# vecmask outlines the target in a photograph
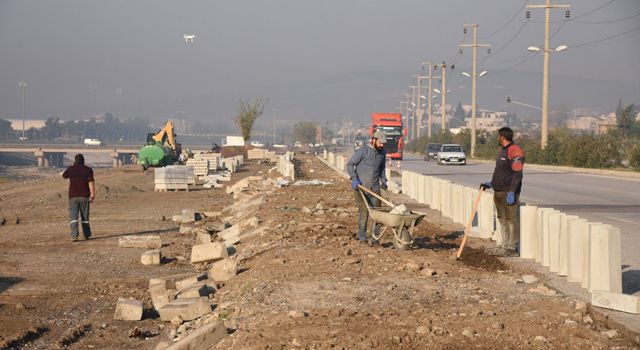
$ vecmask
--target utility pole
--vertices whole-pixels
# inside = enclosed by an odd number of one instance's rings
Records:
[[[526,9],[545,9],[545,31],[543,55],[543,75],[542,108],[542,119],[541,142],[541,148],[545,149],[548,142],[548,114],[549,76],[549,55],[550,47],[549,49],[550,33],[550,10],[553,9],[563,8],[567,9],[571,6],[567,4],[551,4],[551,0],[546,0],[546,3],[541,5],[527,5]],[[565,13],[565,17],[569,16],[568,9]],[[527,11],[527,16],[529,16],[529,11]]]
[[[446,63],[444,60],[443,63],[440,65],[441,69],[441,105],[441,118],[442,126],[441,124],[442,131],[446,130],[446,96],[447,92],[446,87]]]
[[[471,157],[475,159],[476,139],[477,132],[476,127],[477,105],[476,93],[477,73],[477,47],[490,47],[490,44],[477,44],[477,32],[479,25],[477,24],[464,24],[464,32],[466,33],[468,27],[473,29],[473,44],[461,44],[460,47],[472,47],[472,71],[471,75],[472,81],[472,95],[471,118]]]
[[[277,144],[276,143],[276,108],[274,108],[273,111],[273,145]]]
[[[409,107],[409,95],[408,93],[404,93],[402,94],[405,105],[406,108],[404,109],[405,115],[405,122],[404,127],[405,127],[407,131],[407,136],[406,134],[407,141],[410,141],[410,137],[409,132],[410,128],[409,127],[409,114],[410,116]]]
[[[21,140],[25,140],[25,125],[26,105],[26,91],[27,85],[26,81],[19,81],[19,86],[22,90],[22,136]]]
[[[422,117],[423,113],[421,99],[422,101],[422,90],[423,88],[422,83],[422,79],[428,78],[426,77],[428,76],[419,75],[415,75],[413,76],[417,78],[418,85],[417,86],[417,91],[418,89],[416,100],[417,98],[417,104],[416,108],[418,117],[417,124],[417,133],[416,135],[418,139],[421,135],[422,121]]]
[[[415,100],[416,90],[418,86],[416,85],[410,85],[409,87],[411,90],[411,97],[410,101],[414,108],[412,112],[413,112],[413,119],[411,123],[411,129],[412,127],[411,136],[411,140],[413,141],[417,139],[416,134],[416,127],[417,119],[416,112],[417,108],[415,105]]]
[[[428,134],[427,132],[428,137],[432,137],[432,83],[432,79],[436,78],[440,78],[440,76],[433,76],[433,64],[429,61],[422,64],[428,66],[429,75],[427,76],[428,80],[428,91],[427,98],[428,120]]]

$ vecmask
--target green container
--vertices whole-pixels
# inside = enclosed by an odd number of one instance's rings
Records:
[[[139,152],[139,164],[143,166],[144,170],[150,167],[160,167],[173,164],[174,162],[174,157],[172,151],[168,148],[161,144],[157,143],[150,145],[146,145],[141,148]]]

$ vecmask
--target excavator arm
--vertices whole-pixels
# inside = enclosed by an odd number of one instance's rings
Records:
[[[166,144],[170,149],[176,150],[175,136],[173,127],[173,123],[171,121],[167,121],[163,128],[156,134],[152,136],[153,140],[159,143]]]

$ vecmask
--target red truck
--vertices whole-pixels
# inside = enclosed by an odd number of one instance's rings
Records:
[[[403,129],[402,115],[398,113],[372,113],[371,120],[371,124],[369,128],[369,136],[371,137],[376,129],[380,129],[386,134],[387,143],[383,146],[387,153],[387,157],[393,160],[402,160],[403,156],[403,137],[407,131]]]

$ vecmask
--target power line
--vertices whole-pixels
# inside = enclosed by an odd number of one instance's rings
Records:
[[[492,54],[496,55],[501,52],[515,40],[518,35],[519,35],[529,22],[527,21],[528,22],[524,22],[522,26],[516,32],[507,42],[507,43],[503,45]],[[487,56],[479,63],[481,64],[485,62],[487,60],[493,56]]]
[[[485,36],[479,38],[483,39],[489,38],[497,34],[506,28],[521,12],[527,4],[528,0],[525,0],[521,6],[507,22],[497,30]]]
[[[604,24],[620,22],[640,16],[640,12],[630,16],[617,19],[601,21],[591,21],[593,22],[585,21],[576,21],[576,23],[587,24]]]
[[[576,16],[572,16],[572,17],[565,20],[550,21],[549,23],[560,23],[564,21],[573,21],[577,19],[582,18],[600,10],[616,1],[617,0],[609,0],[609,1],[599,6],[594,9],[580,15]],[[544,21],[531,20],[536,23],[544,23]]]
[[[586,46],[597,43],[613,39],[640,30],[640,27],[636,27],[636,28],[620,33],[607,37],[575,45],[571,45],[571,48],[576,48]]]
[[[491,76],[495,76],[509,71],[518,66],[525,63],[533,58],[537,56],[537,53],[531,53],[526,56],[529,56],[520,61],[502,70],[497,71],[491,74]]]

